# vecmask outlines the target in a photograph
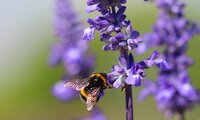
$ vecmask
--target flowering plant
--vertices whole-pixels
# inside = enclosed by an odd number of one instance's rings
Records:
[[[122,88],[125,92],[126,112],[126,120],[133,120],[134,118],[133,111],[132,86],[138,87],[144,84],[144,88],[139,97],[142,101],[147,95],[153,95],[158,104],[159,109],[169,115],[177,113],[181,116],[181,120],[184,120],[184,115],[185,111],[192,107],[194,103],[199,102],[200,96],[196,89],[191,84],[187,69],[192,63],[192,59],[185,55],[186,49],[187,51],[188,42],[192,36],[200,32],[199,28],[195,23],[191,22],[184,17],[183,8],[186,5],[176,0],[155,0],[156,5],[160,8],[159,18],[153,28],[153,32],[146,34],[141,39],[139,31],[133,29],[131,20],[127,20],[125,12],[127,0],[87,0],[87,5],[86,12],[90,13],[96,11],[100,13],[94,19],[90,18],[87,21],[90,27],[84,29],[70,5],[69,0],[56,0],[55,32],[59,40],[53,47],[49,60],[50,65],[54,66],[62,63],[66,71],[65,75],[62,81],[58,82],[53,89],[54,95],[63,101],[68,101],[78,96],[78,92],[70,88],[65,88],[64,83],[73,79],[84,78],[88,77],[94,70],[95,59],[94,55],[88,54],[88,42],[95,39],[95,32],[99,32],[100,36],[99,40],[104,43],[102,50],[105,51],[119,52],[118,63],[111,68],[111,72],[106,73],[106,85],[114,89]],[[161,58],[158,51],[154,51],[150,57],[141,61],[135,61],[133,53],[136,49],[136,53],[142,53],[151,47],[159,46],[164,44],[166,47]],[[157,81],[153,82],[149,80],[145,80],[146,75],[145,70],[153,66],[159,67],[159,73]],[[91,119],[95,120],[102,119],[107,119],[96,108],[89,117],[79,119]],[[97,101],[104,95],[101,94]]]
[[[119,65],[115,65],[112,67],[112,71],[108,74],[107,81],[113,88],[117,88],[122,87],[122,89],[125,89],[126,97],[126,112],[127,110],[126,119],[131,120],[133,119],[132,96],[132,92],[131,85],[140,86],[142,81],[145,76],[144,70],[154,65],[160,67],[158,68],[167,69],[168,67],[166,61],[158,57],[158,52],[156,51],[147,59],[139,62],[135,62],[131,51],[138,47],[142,40],[139,36],[141,36],[139,32],[133,29],[132,25],[130,20],[126,20],[125,12],[126,8],[124,5],[126,2],[126,0],[87,0],[87,6],[86,11],[90,13],[96,11],[102,13],[94,19],[88,19],[89,27],[84,30],[83,39],[86,40],[93,40],[95,31],[98,31],[100,34],[100,41],[104,42],[105,44],[101,50],[108,51],[119,51],[120,53],[118,59]]]
[[[157,103],[158,109],[166,114],[166,116],[171,116],[177,113],[180,117],[180,120],[184,120],[185,119],[184,115],[187,109],[191,109],[194,104],[200,102],[200,95],[198,91],[192,86],[190,76],[189,78],[188,69],[193,63],[192,59],[186,55],[186,52],[188,47],[188,43],[194,35],[199,34],[200,30],[199,26],[195,23],[189,20],[184,16],[184,12],[185,4],[177,0],[155,0],[155,3],[159,9],[159,15],[157,20],[153,27],[153,31],[151,33],[147,33],[144,37],[145,41],[141,48],[138,48],[139,53],[144,51],[151,47],[159,46],[163,46],[165,47],[162,55],[168,63],[170,65],[170,69],[166,70],[160,70],[156,82],[149,81],[145,83],[145,89],[141,93],[139,98],[142,99],[149,95],[153,95]]]

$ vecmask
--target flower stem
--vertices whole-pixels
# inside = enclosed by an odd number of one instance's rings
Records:
[[[125,90],[125,94],[126,108],[126,120],[134,120],[133,113],[133,105],[132,101],[133,103],[132,96],[132,86],[131,85],[127,85],[126,89]]]

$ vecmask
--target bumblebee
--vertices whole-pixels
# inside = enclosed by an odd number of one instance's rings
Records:
[[[107,74],[105,73],[93,73],[90,77],[83,79],[79,79],[70,81],[65,83],[65,87],[70,87],[78,91],[80,91],[80,96],[81,100],[85,102],[87,107],[88,112],[89,111],[92,110],[94,106],[98,101],[103,94],[105,89],[109,88],[108,84],[107,83]]]

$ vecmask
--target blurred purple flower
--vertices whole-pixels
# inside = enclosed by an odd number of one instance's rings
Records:
[[[192,65],[193,61],[186,54],[187,49],[189,40],[195,35],[200,33],[200,29],[197,24],[185,18],[183,10],[185,6],[185,4],[176,0],[155,0],[155,3],[160,9],[159,15],[157,20],[153,27],[153,31],[144,35],[144,43],[137,48],[139,54],[140,53],[145,52],[149,48],[164,45],[165,47],[162,57],[166,60],[170,67],[170,68],[160,70],[157,79],[156,83],[149,81],[144,84],[145,87],[139,95],[139,99],[142,100],[149,95],[153,95],[157,103],[158,108],[168,116],[175,114],[184,114],[186,110],[190,109],[196,103],[200,102],[200,95],[194,87],[192,86],[190,78],[188,74],[188,67]],[[146,62],[147,65],[152,63]],[[161,64],[164,65],[166,64]]]
[[[52,47],[51,52],[49,56],[49,65],[53,66],[57,66],[61,63],[64,67],[66,71],[65,72],[65,76],[67,76],[63,79],[73,78],[71,79],[80,78],[84,78],[89,76],[93,70],[95,61],[95,56],[93,55],[87,54],[88,46],[88,42],[83,40],[82,41],[83,30],[83,26],[77,15],[72,8],[70,0],[56,0],[55,3],[55,32],[57,39],[58,37],[58,42]],[[53,88],[53,92],[54,96],[55,96],[62,101],[67,101],[79,96],[76,91],[73,90],[69,88],[64,88],[64,82],[60,80]]]
[[[188,78],[187,74],[183,73],[183,75],[181,76],[176,77],[175,75],[173,76],[166,77],[160,76],[161,77],[159,80],[159,81],[154,82],[146,80],[144,86],[145,84],[145,87],[141,92],[139,96],[139,100],[144,100],[147,96],[152,95],[153,95],[155,100],[156,100],[158,109],[163,112],[164,112],[166,116],[170,117],[176,113],[183,113],[187,110],[190,110],[195,104],[196,103],[200,103],[200,95],[198,91],[192,86],[189,79]]]
[[[139,53],[145,52],[148,48],[154,47],[162,45],[168,45],[169,52],[175,52],[177,48],[180,48],[186,45],[193,36],[200,33],[200,29],[198,25],[196,23],[189,20],[185,18],[184,13],[185,4],[180,2],[177,0],[155,0],[156,5],[160,8],[159,16],[158,16],[157,20],[152,29],[154,30],[150,33],[146,33],[143,38],[145,44],[140,47],[137,49]],[[184,47],[183,51],[188,47]]]
[[[75,97],[76,99],[78,95],[79,97],[79,92],[74,90],[74,89],[64,87],[64,83],[67,81],[60,81],[58,82],[54,85],[54,86],[52,90],[54,96],[58,98],[60,100],[64,102],[66,101],[70,101],[74,99]]]

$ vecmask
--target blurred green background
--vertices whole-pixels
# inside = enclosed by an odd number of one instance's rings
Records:
[[[84,104],[78,99],[68,103],[62,103],[52,96],[51,91],[52,86],[59,80],[64,72],[62,67],[54,68],[50,68],[47,63],[47,60],[51,45],[56,42],[56,39],[53,32],[53,24],[54,10],[53,12],[54,0],[0,0],[0,78],[0,120],[69,120],[75,116],[88,115]],[[156,19],[157,9],[150,3],[146,3],[142,0],[128,0],[127,17],[132,20],[134,28],[138,30],[142,33],[150,31],[152,25]],[[120,90],[111,90],[105,94],[104,98],[98,104],[100,108],[104,111],[109,120],[125,120],[124,93],[120,92]],[[134,112],[136,120],[167,120],[162,113],[158,112],[156,108],[155,103],[152,98],[147,99],[144,103],[138,103],[136,98],[138,91],[142,88],[133,88],[134,104]],[[95,53],[98,53],[97,60],[97,66],[96,71],[105,71],[109,72],[112,65],[116,64],[117,53],[103,52],[101,50],[102,44],[97,40],[91,42],[91,46],[90,50]],[[199,74],[200,62],[200,57],[199,52],[200,37],[195,36],[190,43],[188,53],[188,55],[192,57],[196,63],[189,69],[195,87],[200,88]],[[186,16],[200,24],[200,20],[199,7],[200,1],[196,0],[185,0],[188,4],[186,11]],[[85,4],[85,0],[74,0],[74,6],[85,22],[88,16],[93,16],[96,14],[89,15],[84,12]],[[199,120],[200,106],[196,106],[194,110],[187,113],[187,120]],[[148,78],[154,79],[156,74],[156,69],[147,70]],[[150,51],[141,56],[136,56],[137,60],[147,57],[151,53],[152,49]]]

